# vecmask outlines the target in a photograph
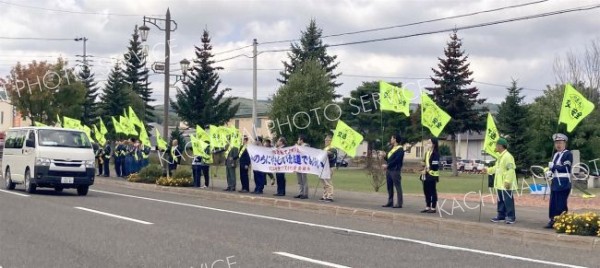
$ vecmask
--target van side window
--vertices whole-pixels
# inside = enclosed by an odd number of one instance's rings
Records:
[[[6,135],[5,144],[5,148],[16,148],[15,146],[16,138],[17,134],[16,131],[8,131]]]
[[[26,140],[27,130],[19,130],[17,133],[16,141],[15,143],[15,147],[13,148],[22,148],[24,144],[25,138]]]
[[[35,145],[35,139],[36,141],[35,136],[35,131],[33,130],[32,129],[29,133],[29,135],[28,140],[32,140]]]

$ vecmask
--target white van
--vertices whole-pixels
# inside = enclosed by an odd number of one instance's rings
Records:
[[[87,195],[89,186],[93,185],[95,177],[95,158],[91,143],[87,136],[83,131],[50,127],[24,127],[20,128],[12,128],[6,132],[2,163],[2,172],[4,176],[5,188],[9,190],[15,189],[15,184],[24,184],[27,193],[34,193],[37,187],[44,187],[53,188],[59,192],[66,188],[76,188],[78,195]]]

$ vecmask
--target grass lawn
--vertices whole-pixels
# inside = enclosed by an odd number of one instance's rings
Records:
[[[334,172],[333,180],[336,189],[360,192],[374,192],[370,177],[365,170],[359,169],[352,169],[340,168]],[[481,187],[481,182],[484,175],[461,174],[457,177],[453,177],[450,172],[441,172],[440,181],[437,188],[439,193],[466,193],[472,191],[478,192]],[[402,182],[403,192],[408,193],[422,193],[422,184],[417,174],[408,173],[402,175]],[[215,171],[217,176],[216,180],[225,180],[225,169],[222,165],[217,168],[211,166],[211,178],[215,178]],[[318,179],[316,175],[309,175],[309,184],[311,188],[316,184]],[[295,174],[287,174],[288,185],[294,185],[296,180]],[[385,182],[379,190],[381,192],[386,192],[386,187]],[[485,175],[484,186],[487,191],[487,176]],[[236,170],[236,173],[240,171]]]

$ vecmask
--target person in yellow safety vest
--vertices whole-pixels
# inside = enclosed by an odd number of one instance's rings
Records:
[[[437,199],[438,199],[436,185],[439,181],[439,157],[440,159],[439,150],[439,142],[437,138],[432,138],[426,141],[426,145],[427,151],[425,155],[424,170],[422,171],[421,178],[423,185],[423,189],[425,197],[426,203],[426,208],[420,212],[423,213],[436,213]]]
[[[499,222],[504,221],[508,224],[514,224],[516,221],[516,216],[514,202],[514,190],[517,190],[516,167],[514,158],[508,151],[508,141],[504,138],[499,138],[496,145],[496,152],[500,153],[495,165],[490,168],[484,168],[484,172],[490,174],[495,174],[494,179],[494,188],[496,189],[498,196],[497,213],[498,213],[496,217],[491,219],[492,222]]]
[[[322,197],[319,201],[329,202],[333,202],[333,191],[334,189],[332,181],[334,168],[337,160],[337,150],[331,146],[332,136],[328,134],[325,138],[325,146],[324,150],[328,153],[327,154],[330,170],[330,178],[326,179],[320,179],[324,187],[324,191]]]

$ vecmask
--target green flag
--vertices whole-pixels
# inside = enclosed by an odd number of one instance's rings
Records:
[[[438,107],[436,103],[426,94],[422,92],[421,97],[421,122],[423,126],[427,127],[434,136],[437,137],[440,135],[446,125],[451,119],[451,118],[445,111]]]
[[[338,148],[342,150],[347,154],[352,157],[356,157],[356,150],[363,140],[363,136],[359,133],[350,127],[341,120],[339,120],[337,124],[336,128],[334,132],[334,136],[331,142],[331,146]]]
[[[488,113],[487,117],[487,121],[486,132],[484,142],[484,151],[496,159],[499,157],[499,153],[495,151],[496,147],[496,143],[498,140],[500,136],[491,113]]]
[[[588,100],[580,93],[569,84],[565,84],[565,91],[561,107],[559,119],[559,123],[565,123],[567,127],[567,132],[572,132],[578,124],[594,110],[595,106],[593,103]]]
[[[379,95],[380,103],[381,110],[386,110],[404,114],[409,117],[410,109],[410,102],[414,95],[411,91],[397,87],[382,81],[380,81],[380,91]]]

